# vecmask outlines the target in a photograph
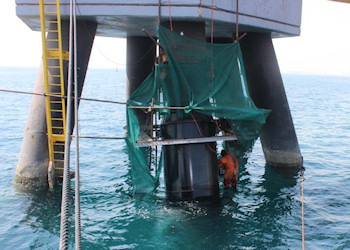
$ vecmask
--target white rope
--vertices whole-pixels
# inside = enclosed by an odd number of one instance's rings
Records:
[[[76,2],[77,1],[73,0],[73,20],[74,40],[73,38],[74,46],[73,44],[74,50],[74,56],[73,54],[74,62],[74,103],[75,125],[76,142],[75,157],[75,250],[81,250],[81,226],[80,203],[80,181],[79,146],[79,127],[78,98],[79,94],[78,73],[77,60],[78,56],[77,51],[77,37],[76,14]]]
[[[72,51],[73,43],[73,24],[72,20],[73,14],[73,0],[70,0],[70,16],[69,39],[69,60],[68,75],[67,106],[67,117],[64,154],[64,165],[63,176],[62,193],[61,214],[60,235],[60,239],[59,250],[68,250],[69,230],[69,208],[70,186],[70,135],[72,124],[71,114],[72,110],[73,72],[73,55]]]
[[[304,174],[304,169],[302,169],[301,174],[301,209],[302,227],[302,250],[305,250],[305,228],[304,211],[304,179],[305,181]]]

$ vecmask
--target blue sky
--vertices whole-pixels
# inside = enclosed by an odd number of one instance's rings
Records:
[[[281,71],[284,73],[294,73],[328,75],[337,75],[350,76],[350,4],[339,3],[326,0],[303,0],[303,11],[301,33],[300,37],[274,39],[275,48]],[[31,31],[15,14],[15,0],[1,0],[0,5],[1,41],[0,52],[0,66],[21,66],[38,67],[41,55],[41,38],[40,33]],[[126,47],[124,39],[96,37],[89,66],[92,68],[121,68],[125,67],[125,53]]]

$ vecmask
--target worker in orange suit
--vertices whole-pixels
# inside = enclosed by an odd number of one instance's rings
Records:
[[[218,161],[218,165],[223,165],[225,169],[224,181],[224,185],[225,189],[229,189],[229,183],[231,183],[232,188],[236,189],[236,187],[238,176],[238,160],[236,156],[232,156],[232,154],[228,151],[230,150],[222,150],[221,152],[221,156],[222,156]]]

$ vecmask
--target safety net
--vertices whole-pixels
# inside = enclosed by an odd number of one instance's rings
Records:
[[[213,44],[192,39],[169,30],[161,26],[158,31],[160,45],[166,56],[167,60],[156,65],[155,69],[147,78],[138,89],[133,92],[128,101],[127,111],[128,135],[126,139],[130,157],[134,189],[135,192],[150,192],[156,188],[160,171],[155,175],[150,173],[149,158],[149,148],[137,148],[137,141],[142,131],[135,111],[137,106],[174,107],[177,117],[185,119],[194,111],[218,119],[224,119],[236,136],[239,144],[243,150],[249,150],[259,135],[261,127],[264,123],[270,111],[257,108],[249,95],[240,47],[238,42],[227,44]],[[169,117],[171,110],[164,107],[164,109],[154,109],[160,118],[165,120]],[[161,169],[162,161],[160,156],[160,163],[156,165]]]

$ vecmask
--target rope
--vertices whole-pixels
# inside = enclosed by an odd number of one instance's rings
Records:
[[[12,90],[0,89],[0,92],[15,93],[33,95],[47,97],[54,97],[67,99],[67,96],[56,95],[43,93],[31,92],[24,91]],[[114,101],[97,99],[91,98],[86,98],[78,97],[78,100],[90,101],[106,103],[116,104],[127,105],[127,103],[125,102]]]
[[[108,61],[116,65],[117,66],[124,66],[128,64],[124,63],[120,63],[116,62],[108,57],[97,45],[98,44],[94,44],[93,47],[96,48],[99,53]],[[128,62],[129,66],[130,65],[136,64],[144,59],[152,50],[154,46],[152,46],[141,58],[134,60],[136,61]],[[90,33],[88,29],[84,20],[81,20],[90,39],[93,40],[94,40],[93,36]],[[80,16],[84,16],[83,15],[80,10],[79,5],[76,5],[77,9]],[[143,27],[141,25],[137,25],[141,28]],[[162,0],[158,0],[160,1]]]
[[[161,0],[159,0],[158,3],[158,25],[160,25],[161,15]]]
[[[195,118],[191,112],[190,114],[192,118],[195,123],[197,130],[201,137],[204,138],[204,136],[201,131],[199,126]],[[216,150],[215,150],[207,143],[205,143],[210,150],[214,153],[216,154],[217,153]]]
[[[236,41],[238,41],[239,35],[239,14],[238,10],[239,8],[239,0],[236,0]]]
[[[302,226],[302,250],[305,250],[305,229],[304,212],[304,179],[305,181],[304,174],[304,168],[302,168],[301,173],[301,208]]]
[[[171,5],[170,0],[168,0],[168,4],[169,16],[170,28],[172,32],[173,30],[172,15],[171,14]]]
[[[212,0],[211,3],[211,43],[213,43],[214,37],[214,33],[213,35],[214,29],[214,0]]]
[[[77,49],[77,39],[76,35],[77,31],[76,24],[76,1],[74,0],[73,14],[74,18],[73,17],[74,33],[74,57],[73,55],[74,61],[74,101],[75,129],[76,139],[75,162],[75,250],[81,250],[81,216],[80,211],[81,213],[80,204],[80,177],[79,154],[79,124],[78,101],[79,88],[78,83],[78,77],[77,56],[78,58]]]
[[[126,138],[124,137],[111,137],[95,136],[80,136],[79,134],[78,138],[83,139],[97,139],[112,140],[123,140]],[[78,137],[73,135],[70,137],[74,138]]]
[[[197,7],[199,7],[198,10],[198,16],[201,17],[202,17],[202,0],[200,0],[199,6]]]
[[[68,250],[69,231],[68,233],[69,223],[69,208],[70,186],[70,163],[70,133],[72,125],[71,113],[72,111],[72,98],[73,73],[73,48],[73,13],[73,1],[75,0],[70,0],[70,16],[69,39],[69,62],[68,79],[67,118],[64,154],[64,166],[63,173],[62,196],[61,210],[60,233],[60,239],[59,250]]]

